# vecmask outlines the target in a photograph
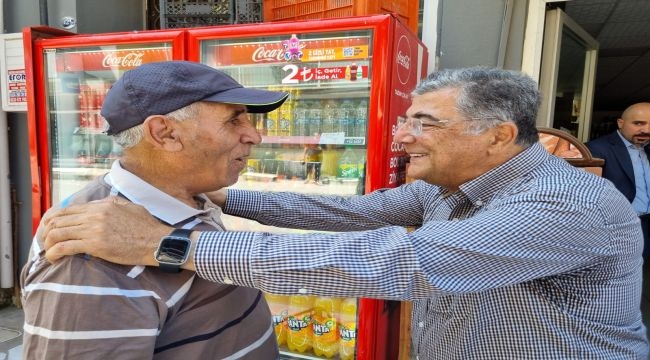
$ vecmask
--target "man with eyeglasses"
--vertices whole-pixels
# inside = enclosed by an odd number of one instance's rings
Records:
[[[471,68],[435,71],[417,86],[406,115],[393,139],[403,145],[410,156],[408,175],[417,181],[395,188],[378,190],[363,196],[341,197],[231,190],[211,195],[229,213],[277,226],[342,232],[336,233],[288,234],[208,232],[193,232],[191,259],[182,266],[211,281],[253,287],[274,293],[413,300],[411,355],[416,359],[638,359],[648,357],[648,343],[640,312],[642,236],[634,210],[610,182],[583,171],[548,153],[539,143],[535,122],[540,96],[535,82],[522,73],[497,69]],[[85,252],[111,261],[158,266],[151,252],[171,229],[158,225],[142,209],[116,200],[64,209],[46,219],[48,256],[53,261],[63,255]],[[116,247],[129,237],[144,239],[136,245],[128,244],[129,254],[121,254],[102,242],[110,239]],[[102,227],[90,227],[88,217]],[[409,233],[405,227],[417,227]]]

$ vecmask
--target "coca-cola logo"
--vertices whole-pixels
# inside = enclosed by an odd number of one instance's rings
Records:
[[[407,54],[403,54],[400,50],[397,55],[397,62],[398,64],[403,66],[407,69],[410,69],[410,56]]]
[[[410,78],[411,72],[410,68],[411,66],[411,49],[409,39],[405,36],[401,36],[398,41],[396,59],[396,64],[398,79],[402,85],[407,85]]]
[[[122,55],[124,56],[119,56],[115,53],[110,53],[105,56],[102,61],[102,65],[105,67],[137,67],[142,65],[143,59],[143,53],[138,53],[133,52]]]
[[[257,63],[258,62],[270,62],[281,61],[283,60],[284,50],[282,49],[266,49],[264,46],[260,46],[253,52],[252,57],[252,61]]]

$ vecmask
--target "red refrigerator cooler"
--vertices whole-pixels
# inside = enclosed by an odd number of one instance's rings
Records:
[[[41,172],[33,187],[34,197],[40,200],[41,208],[34,212],[34,224],[48,207],[59,202],[91,178],[104,172],[119,154],[119,148],[106,152],[110,142],[97,128],[96,119],[85,120],[86,113],[95,114],[101,103],[101,95],[95,95],[93,100],[85,100],[84,92],[102,92],[134,63],[127,60],[105,63],[106,51],[119,59],[136,50],[142,52],[142,61],[185,58],[221,69],[246,86],[285,91],[292,95],[280,109],[267,114],[250,116],[264,139],[253,151],[244,170],[234,188],[274,191],[295,191],[308,193],[352,195],[399,185],[405,181],[406,152],[393,140],[398,118],[404,115],[410,103],[410,92],[427,73],[428,52],[423,43],[392,15],[368,16],[308,21],[231,25],[170,31],[153,31],[91,35],[75,35],[33,40],[26,58],[35,71],[31,87],[35,103],[29,110],[32,159]],[[298,359],[385,359],[396,355],[397,329],[389,302],[370,299],[341,299],[267,294],[283,357]],[[280,232],[297,231],[263,226],[250,220],[224,216],[226,228]]]
[[[102,131],[102,120],[99,113],[105,93],[110,87],[125,71],[147,62],[185,59],[185,31],[155,31],[127,33],[79,35],[48,27],[24,28],[23,36],[27,84],[30,160],[32,183],[32,222],[34,232],[43,213],[54,204],[58,204],[72,193],[78,190],[91,179],[106,172],[110,167],[111,161],[119,156],[120,150]]]

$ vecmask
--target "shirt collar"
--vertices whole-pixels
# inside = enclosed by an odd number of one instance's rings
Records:
[[[143,206],[149,213],[172,226],[190,218],[206,214],[212,208],[218,208],[205,195],[201,194],[197,196],[203,201],[203,210],[193,208],[164,192],[154,187],[137,176],[121,167],[119,161],[114,161],[110,171],[105,180],[121,194],[134,203]]]
[[[503,164],[492,169],[478,177],[463,184],[459,188],[473,203],[479,206],[485,203],[501,190],[507,187],[515,180],[520,180],[525,177],[527,173],[541,164],[551,156],[549,152],[538,142],[529,147]]]

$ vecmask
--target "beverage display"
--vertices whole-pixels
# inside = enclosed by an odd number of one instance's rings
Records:
[[[339,355],[341,360],[351,360],[355,358],[355,351],[357,332],[357,298],[346,298],[341,302],[339,314],[339,333],[340,337],[339,342]]]
[[[302,353],[312,350],[313,339],[312,316],[314,301],[313,296],[299,295],[291,295],[289,302],[289,312],[287,322],[288,333],[287,334],[287,346],[289,350]]]
[[[340,298],[324,297],[317,297],[314,302],[314,311],[312,320],[313,334],[313,351],[316,355],[328,358],[334,357],[339,352],[339,342],[338,323],[339,311],[341,300]]]
[[[272,316],[273,324],[276,337],[279,346],[284,346],[287,342],[287,335],[288,329],[287,324],[289,309],[289,297],[284,295],[279,295],[267,293],[264,293],[265,298],[269,306]]]

